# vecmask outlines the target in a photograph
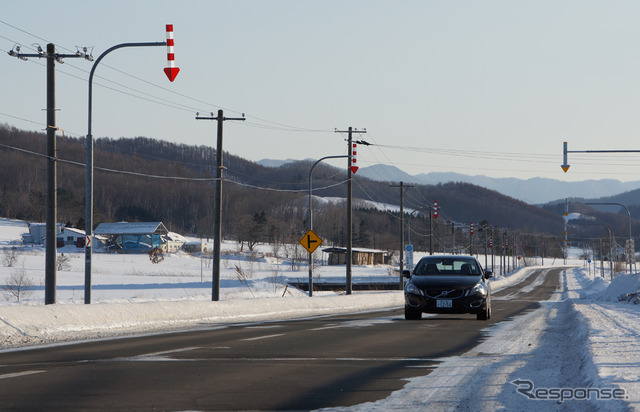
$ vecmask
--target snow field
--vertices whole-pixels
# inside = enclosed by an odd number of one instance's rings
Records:
[[[345,409],[368,410],[403,410],[419,408],[426,410],[605,410],[640,409],[640,306],[633,294],[640,291],[639,275],[617,275],[611,282],[609,273],[603,278],[584,267],[576,266],[564,270],[558,292],[536,310],[487,328],[485,338],[476,348],[462,355],[445,359],[427,376],[409,379],[405,387],[381,401]],[[20,347],[190,329],[220,327],[236,322],[258,322],[403,307],[402,292],[355,292],[351,296],[330,292],[315,293],[312,299],[303,292],[284,286],[287,281],[307,281],[307,267],[292,268],[290,264],[271,258],[251,260],[235,255],[225,255],[222,264],[221,302],[211,302],[211,271],[205,260],[181,253],[168,255],[162,263],[153,266],[146,255],[124,255],[94,254],[92,305],[83,305],[84,254],[74,250],[62,250],[69,258],[68,267],[58,272],[57,305],[43,305],[44,252],[42,248],[20,249],[18,265],[10,268],[0,264],[0,284],[5,285],[12,272],[23,269],[34,282],[32,293],[19,303],[10,297],[0,298],[0,350],[16,350]],[[623,388],[627,400],[535,400],[523,395],[516,381],[530,381],[537,389],[570,388]],[[27,231],[24,223],[0,218],[0,250],[20,246],[19,237]],[[353,281],[398,279],[388,267],[353,267]],[[522,281],[533,268],[527,267],[492,280],[492,290],[497,291]],[[344,267],[319,266],[315,271],[316,281],[344,281]],[[569,264],[582,265],[582,261],[573,259]],[[229,244],[222,248],[232,249],[237,246]]]

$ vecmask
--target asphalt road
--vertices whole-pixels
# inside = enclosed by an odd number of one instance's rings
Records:
[[[483,328],[538,307],[540,302],[547,299],[558,289],[560,269],[535,271],[521,284],[493,294],[493,315],[490,321],[477,321],[475,315],[448,315],[426,316],[421,321],[405,321],[402,307],[392,311],[321,317],[302,320],[253,324],[203,325],[204,330],[67,345],[0,353],[0,409],[5,410],[43,410],[52,411],[93,410],[307,410],[325,407],[347,406],[383,399],[406,384],[403,378],[427,375],[441,358],[464,353],[483,340]]]

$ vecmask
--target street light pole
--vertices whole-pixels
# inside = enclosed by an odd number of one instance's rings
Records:
[[[85,201],[86,205],[85,214],[85,230],[86,234],[85,255],[85,273],[84,304],[91,304],[91,273],[92,255],[93,205],[93,148],[92,125],[92,88],[94,72],[102,59],[111,52],[120,48],[133,47],[166,46],[167,42],[144,42],[142,43],[124,43],[116,45],[108,49],[99,56],[94,63],[90,72],[88,88],[88,132],[86,138],[86,186]]]
[[[326,156],[321,158],[314,163],[311,168],[309,172],[308,181],[308,205],[309,219],[308,223],[309,231],[313,231],[313,223],[312,200],[312,175],[313,171],[317,164],[324,160],[328,159],[339,158],[347,158],[351,156],[347,155],[336,155],[334,156]],[[309,286],[309,297],[312,297],[313,293],[313,253],[309,253],[308,270],[309,278],[308,282]]]
[[[633,241],[632,234],[631,215],[629,209],[624,205],[620,203],[608,202],[590,202],[584,204],[589,205],[612,205],[619,206],[625,209],[628,215],[629,239],[629,248],[627,254],[627,260],[629,267],[629,273],[633,272],[632,271],[632,265],[631,254],[636,252],[631,250]]]

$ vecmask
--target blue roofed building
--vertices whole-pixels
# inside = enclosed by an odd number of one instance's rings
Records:
[[[116,223],[100,223],[94,231],[94,235],[106,237],[109,250],[121,253],[147,253],[156,247],[160,249],[164,252],[170,252],[179,249],[182,243],[173,241],[171,238],[170,233],[162,222],[120,222]]]

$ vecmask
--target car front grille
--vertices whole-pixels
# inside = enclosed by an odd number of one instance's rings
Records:
[[[429,289],[425,291],[426,296],[433,299],[454,299],[463,296],[465,290],[447,289]]]

